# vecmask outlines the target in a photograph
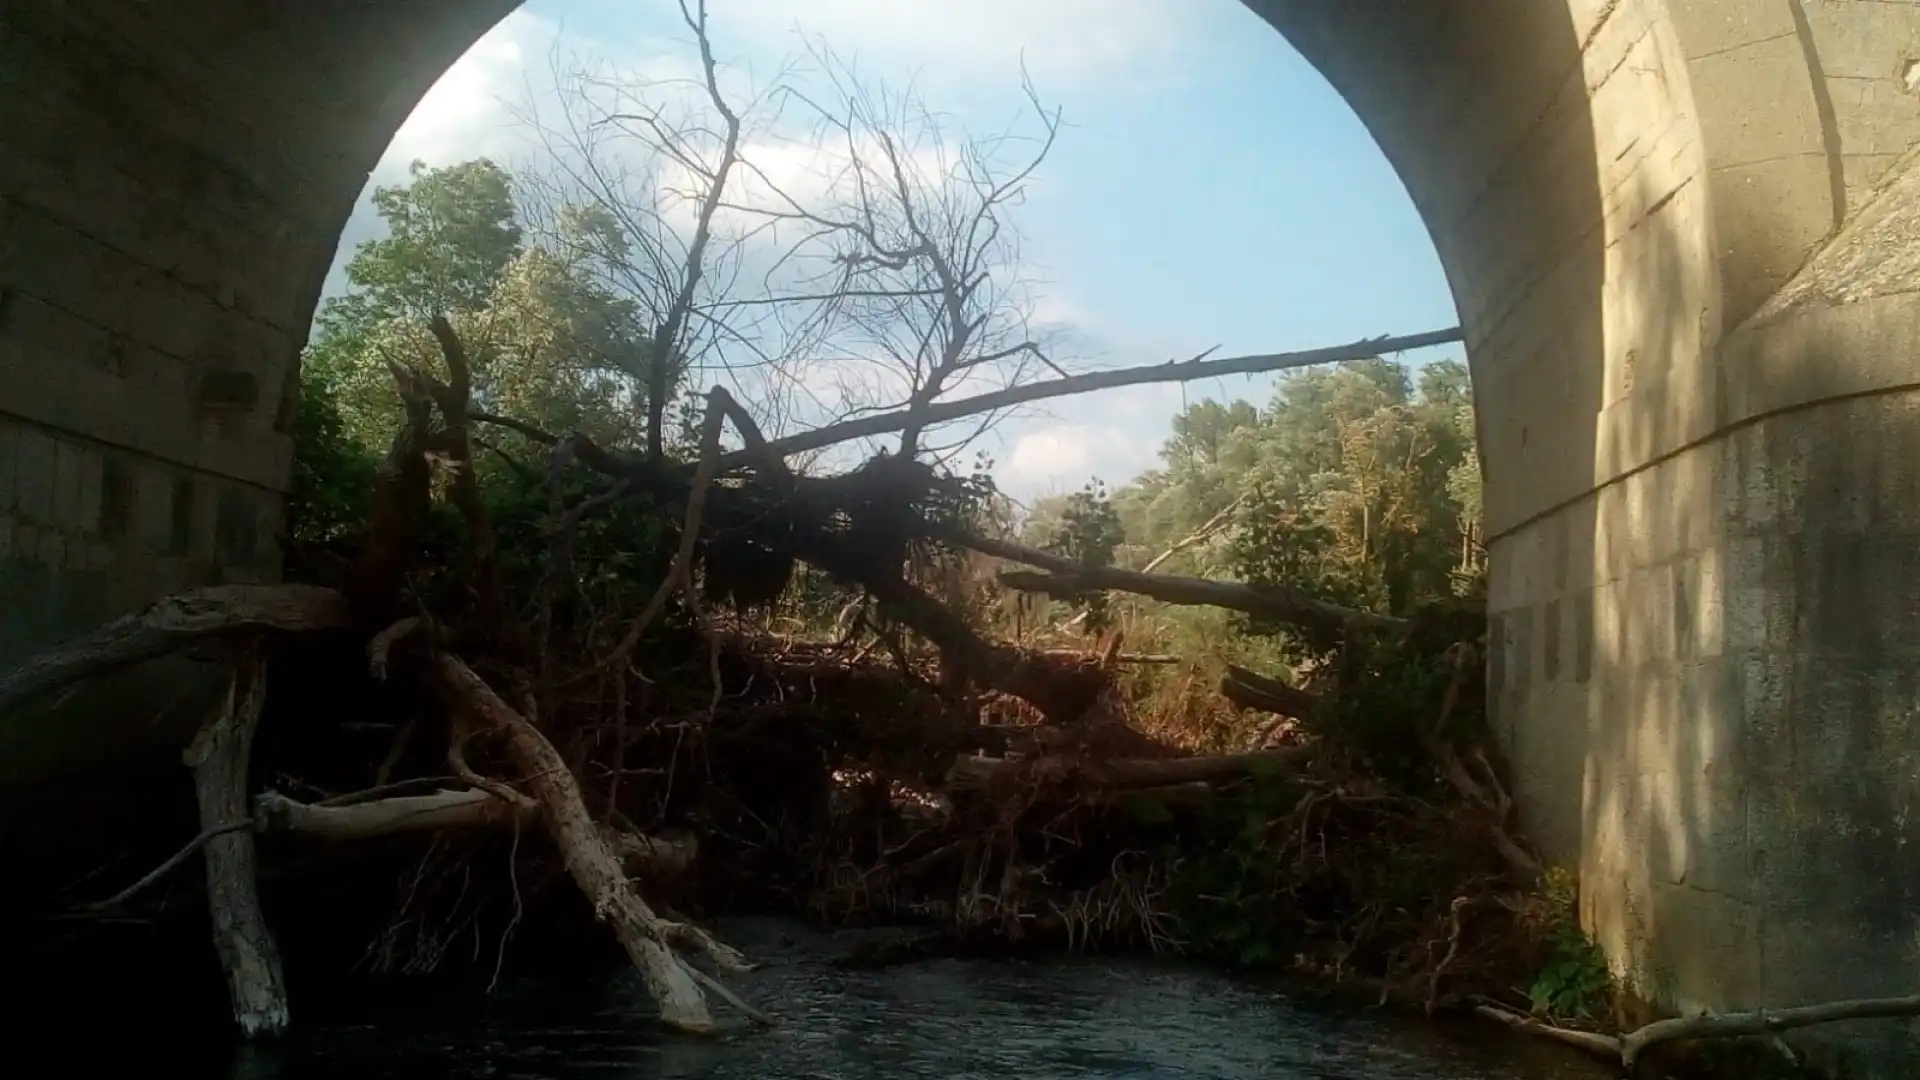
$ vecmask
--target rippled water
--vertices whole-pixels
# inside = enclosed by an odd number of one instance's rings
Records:
[[[1606,1071],[1543,1045],[1472,1025],[1449,1030],[1381,1015],[1303,1006],[1276,992],[1199,969],[1142,962],[1051,960],[1043,962],[938,961],[868,972],[838,970],[830,962],[833,944],[792,928],[730,927],[727,935],[767,963],[762,970],[734,979],[735,988],[782,1019],[778,1029],[731,1028],[718,1040],[677,1039],[657,1031],[643,990],[630,978],[595,987],[524,984],[507,988],[480,1007],[381,1002],[335,1003],[281,1048],[245,1050],[223,1071],[233,1080],[405,1077],[414,1080],[459,1077],[542,1078],[841,1080],[947,1078],[1271,1078],[1275,1080],[1598,1080]]]

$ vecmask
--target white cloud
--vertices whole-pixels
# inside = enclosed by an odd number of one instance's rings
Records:
[[[1166,73],[1183,54],[1193,22],[1187,0],[714,0],[710,8],[716,24],[730,35],[767,44],[795,44],[794,31],[824,39],[841,55],[857,55],[920,69],[938,82],[985,76],[999,81],[1016,76],[1023,62],[1042,88],[1058,89],[1116,77],[1134,81]]]
[[[1075,85],[1136,86],[1178,59],[1195,21],[1184,0],[790,0],[710,0],[724,87],[736,102],[752,96],[754,74],[771,74],[806,44],[794,31],[826,39],[840,59],[898,88],[911,76],[934,105],[962,100],[1016,103],[1018,70],[1023,60],[1045,93]],[[663,20],[658,38],[594,39],[523,10],[501,21],[444,74],[412,113],[373,172],[372,185],[403,182],[411,160],[441,166],[485,155],[506,162],[538,162],[542,148],[527,113],[550,125],[563,107],[555,69],[585,63],[611,76],[680,81],[690,103],[699,105],[697,60],[684,30]],[[1093,472],[1116,484],[1152,465],[1179,390],[1144,386],[1064,403],[1008,420],[987,442],[999,444],[1002,480],[1011,490],[1080,485]],[[803,200],[824,196],[845,162],[787,131],[758,127],[751,133],[745,155],[780,188]],[[836,412],[853,399],[895,400],[901,375],[890,364],[847,362],[807,374],[799,412]],[[1062,361],[1077,369],[1097,341],[1086,313],[1056,287],[1035,288],[1031,313],[1034,328],[1059,344]],[[341,268],[356,244],[378,234],[380,225],[363,197],[345,231],[329,290],[343,287]],[[942,134],[913,150],[913,162],[928,176],[943,174],[955,151]],[[775,200],[749,173],[736,179],[741,203],[766,206]],[[1100,356],[1098,366],[1141,359]],[[671,13],[670,0],[649,0]]]
[[[583,36],[525,11],[514,12],[493,27],[436,82],[408,117],[371,173],[369,187],[403,183],[412,161],[439,167],[485,155],[506,163],[543,160],[551,150],[537,129],[561,130],[567,105],[561,83],[571,71],[591,70],[596,76],[589,112],[633,111],[633,101],[621,87],[648,85],[648,101],[700,122],[711,122],[691,42],[649,38],[615,43]],[[728,201],[763,208],[781,206],[772,186],[808,205],[816,205],[845,174],[846,152],[825,152],[792,122],[775,132],[752,116],[743,155],[755,168],[735,172]],[[669,223],[690,233],[695,207],[672,194],[693,187],[684,168],[654,169],[661,158],[642,141],[603,134],[595,134],[596,153],[616,160],[602,162],[652,176],[664,198],[659,205]],[[377,220],[364,196],[345,225],[328,291],[343,287],[342,266],[356,245],[380,232]],[[785,25],[806,6],[789,0],[723,0],[715,5],[716,37],[765,38],[718,25],[723,12],[750,9],[771,16],[786,8]],[[766,88],[753,83],[751,57],[738,64],[721,63],[722,89],[734,104],[756,100]],[[944,173],[956,150],[945,144],[911,147],[909,165],[927,178]],[[730,226],[744,232],[763,222],[733,214]],[[777,47],[790,53],[800,42],[783,38]],[[869,160],[878,160],[873,147],[862,148]]]
[[[1184,0],[826,0],[710,0],[716,47],[730,95],[745,96],[751,67],[765,70],[800,53],[805,43],[796,33],[827,40],[837,54],[893,81],[906,76],[975,85],[1003,97],[1016,90],[1003,79],[1024,63],[1044,87],[1110,77],[1133,85],[1182,56],[1194,21]],[[557,94],[550,62],[556,51],[597,59],[616,71],[643,72],[658,80],[692,80],[700,75],[688,42],[651,39],[618,42],[590,39],[526,11],[515,11],[493,27],[439,79],[402,126],[375,171],[375,179],[397,179],[414,158],[440,164],[481,155],[509,156],[532,146],[517,117],[531,97],[536,108],[552,105]]]
[[[530,75],[546,73],[547,59],[558,36],[555,26],[521,11],[507,16],[468,50],[430,89],[396,134],[373,174],[377,182],[403,178],[407,164],[416,159],[439,165],[480,156],[507,156],[524,148],[527,142],[512,113],[515,100],[523,95]]]
[[[1094,476],[1115,487],[1130,480],[1155,463],[1159,440],[1143,438],[1138,429],[1118,426],[1069,423],[1040,428],[1013,437],[1011,450],[996,471],[996,483],[1019,499],[1055,491],[1076,489]]]

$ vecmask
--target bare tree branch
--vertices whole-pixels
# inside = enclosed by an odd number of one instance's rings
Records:
[[[1920,995],[1902,997],[1840,1001],[1800,1007],[1718,1015],[1714,1014],[1660,1020],[1619,1036],[1560,1027],[1493,1005],[1477,1005],[1475,1012],[1520,1031],[1545,1037],[1602,1057],[1617,1059],[1625,1073],[1632,1075],[1641,1057],[1654,1047],[1679,1040],[1739,1037],[1777,1033],[1799,1028],[1860,1019],[1904,1019],[1920,1015]]]
[[[1457,327],[1398,337],[1383,337],[1301,352],[1253,355],[1116,369],[1027,384],[971,397],[936,403],[917,415],[923,425],[941,423],[995,409],[1002,409],[1046,399],[1151,383],[1180,382],[1228,375],[1263,373],[1372,358],[1384,354],[1463,340],[1461,330]],[[916,418],[911,410],[896,410],[829,425],[769,442],[769,451],[787,456],[903,429]],[[746,460],[742,454],[723,457],[722,466],[734,466]]]
[[[1071,597],[1091,591],[1122,591],[1147,596],[1169,604],[1224,607],[1314,628],[1392,630],[1407,626],[1405,619],[1349,608],[1318,599],[1291,588],[1220,581],[1173,575],[1158,575],[1107,567],[1088,567],[1069,559],[1023,545],[954,529],[944,529],[938,534],[940,539],[999,558],[1044,568],[1049,574],[1005,570],[998,577],[1002,583],[1016,589]]]

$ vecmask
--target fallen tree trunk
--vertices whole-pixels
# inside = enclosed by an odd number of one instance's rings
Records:
[[[958,756],[945,777],[948,791],[959,793],[1054,782],[1065,783],[1080,791],[1125,791],[1224,781],[1297,769],[1307,754],[1301,747],[1277,751],[1183,758],[1092,761],[1053,757],[1017,759]]]
[[[1096,658],[1062,659],[987,640],[948,607],[900,576],[896,568],[872,565],[828,536],[801,536],[798,557],[844,583],[865,588],[885,616],[933,643],[941,655],[942,678],[955,688],[971,682],[1025,700],[1055,722],[1068,723],[1085,713],[1111,679]]]
[[[182,757],[192,771],[203,833],[211,834],[204,847],[207,889],[214,944],[227,978],[233,1015],[245,1038],[283,1033],[289,1022],[286,988],[278,950],[257,898],[254,838],[248,830],[229,827],[247,818],[248,766],[265,696],[265,665],[255,651],[249,650],[238,664],[223,700]]]
[[[1643,1054],[1657,1046],[1684,1040],[1778,1034],[1788,1030],[1858,1019],[1901,1019],[1920,1016],[1920,995],[1890,998],[1850,1000],[1792,1008],[1674,1018],[1657,1021],[1619,1036],[1559,1027],[1498,1006],[1484,1004],[1476,1006],[1475,1013],[1523,1032],[1542,1036],[1602,1057],[1618,1060],[1624,1072],[1631,1076]]]
[[[658,917],[634,889],[584,804],[579,787],[566,763],[549,741],[503,700],[459,658],[444,651],[437,656],[437,683],[449,705],[503,738],[512,761],[543,810],[543,821],[570,875],[591,903],[598,919],[609,924],[658,1004],[663,1023],[689,1033],[713,1033],[717,1027],[701,987],[705,985],[738,1004],[731,994],[682,960],[672,949],[675,944],[696,946],[722,966],[741,970],[749,966],[741,955],[688,924],[675,924]],[[739,1005],[758,1020],[760,1015]]]
[[[511,803],[483,790],[442,791],[420,796],[401,796],[330,806],[301,803],[269,790],[254,799],[254,816],[258,831],[302,834],[326,841],[355,841],[411,832],[526,825],[538,822],[538,807]]]
[[[1322,703],[1317,695],[1236,665],[1230,665],[1220,684],[1220,692],[1230,702],[1239,707],[1300,719],[1311,718],[1319,709]]]
[[[352,842],[399,834],[456,829],[526,828],[540,824],[540,806],[511,802],[482,789],[440,791],[420,796],[398,796],[334,805],[304,804],[273,791],[263,792],[254,798],[253,818],[257,831],[297,834],[331,842]],[[683,840],[660,839],[601,826],[602,839],[620,860],[627,875],[659,877],[682,873],[697,855],[697,843],[691,836]]]
[[[730,453],[721,459],[721,467],[729,468],[773,455],[783,457],[913,427],[925,429],[966,417],[997,411],[1036,401],[1143,384],[1190,381],[1227,375],[1264,373],[1373,358],[1384,354],[1463,341],[1461,328],[1455,327],[1399,337],[1386,336],[1306,351],[1221,358],[1194,360],[1093,372],[1033,383],[954,400],[860,417],[767,442],[763,446]]]
[[[1318,599],[1291,588],[1219,581],[1176,575],[1161,575],[1109,567],[1088,567],[1037,548],[957,530],[942,530],[938,538],[988,555],[1041,568],[1049,572],[1005,571],[997,576],[1002,583],[1018,590],[1067,598],[1093,591],[1116,591],[1134,593],[1174,605],[1223,607],[1307,627],[1327,629],[1398,630],[1408,625],[1404,619],[1349,608]]]
[[[346,598],[332,589],[292,584],[275,586],[219,586],[178,594],[154,603],[142,611],[119,618],[93,632],[37,654],[0,678],[0,715],[10,711],[35,698],[95,676],[162,656],[207,640],[271,632],[298,632],[337,629],[352,625]]]
[[[1118,652],[1113,655],[1109,662],[1124,665],[1177,665],[1183,660],[1180,656],[1172,654],[1150,653],[1132,653]],[[1097,659],[1080,650],[1062,648],[1037,650],[1032,654],[1051,660],[1066,661],[1081,661]]]

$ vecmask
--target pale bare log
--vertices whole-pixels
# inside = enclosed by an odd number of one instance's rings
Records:
[[[575,779],[560,754],[544,736],[515,711],[457,656],[443,652],[437,658],[438,684],[452,707],[461,711],[485,728],[503,736],[511,760],[544,810],[543,821],[570,875],[592,904],[598,918],[610,925],[660,1007],[662,1020],[673,1028],[693,1033],[711,1033],[717,1029],[698,978],[669,946],[676,940],[701,940],[705,935],[658,917],[634,889],[585,805]]]
[[[1475,1007],[1476,1014],[1500,1022],[1517,1031],[1539,1036],[1577,1048],[1600,1057],[1618,1059],[1622,1052],[1622,1040],[1616,1036],[1561,1027],[1543,1022],[1526,1015],[1495,1006],[1482,1004]]]
[[[1552,1039],[1602,1057],[1617,1059],[1624,1071],[1631,1075],[1643,1055],[1655,1046],[1686,1040],[1773,1035],[1800,1028],[1861,1019],[1902,1019],[1920,1016],[1920,995],[1887,998],[1846,1000],[1799,1007],[1663,1019],[1618,1036],[1558,1027],[1497,1006],[1484,1004],[1477,1006],[1475,1012],[1520,1031]]]
[[[273,791],[264,791],[254,798],[253,816],[259,831],[293,833],[333,842],[359,841],[403,833],[457,829],[526,826],[538,822],[539,807],[511,803],[483,790],[441,791],[425,795],[388,797],[344,805],[322,806],[299,802]]]
[[[34,655],[0,678],[0,715],[31,700],[84,680],[212,640],[271,632],[299,632],[345,628],[353,622],[345,597],[332,589],[293,584],[273,586],[218,586],[178,594],[109,623],[91,633]]]
[[[1390,353],[1462,341],[1462,331],[1457,327],[1398,337],[1383,337],[1301,352],[1251,355],[1210,360],[1203,359],[1095,372],[1032,383],[930,405],[922,409],[906,408],[839,422],[769,442],[761,451],[738,451],[721,458],[722,469],[750,463],[767,452],[785,457],[858,439],[900,431],[912,425],[932,427],[958,419],[1052,398],[1152,383],[1181,382],[1234,374],[1255,374],[1367,359]]]
[[[351,842],[398,834],[456,829],[527,828],[540,824],[541,806],[513,802],[481,789],[439,791],[418,796],[393,796],[327,805],[303,803],[272,791],[260,793],[254,800],[254,820],[258,831],[291,833],[331,842]],[[698,846],[695,837],[668,839],[637,834],[602,826],[601,836],[629,876],[664,877],[682,873],[697,856]]]
[[[212,834],[204,846],[207,888],[213,940],[227,977],[233,1014],[245,1038],[283,1033],[289,1023],[286,986],[277,949],[257,896],[254,839],[250,832],[227,827],[247,817],[248,770],[253,739],[262,711],[265,693],[265,665],[255,645],[242,656],[223,699],[182,757],[192,770],[202,830]]]
[[[946,775],[947,789],[955,793],[1051,782],[1067,784],[1078,791],[1126,791],[1198,783],[1210,783],[1299,769],[1307,753],[1298,747],[1285,750],[1241,754],[1165,759],[1122,759],[1092,761],[1053,757],[1010,759],[967,755],[957,757]]]

